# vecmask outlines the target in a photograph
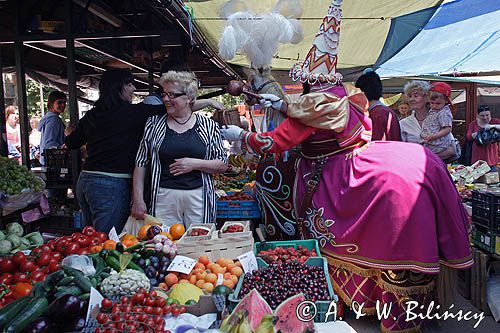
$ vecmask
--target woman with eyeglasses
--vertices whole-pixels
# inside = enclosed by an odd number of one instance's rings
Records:
[[[133,181],[133,198],[132,215],[141,220],[147,212],[161,220],[165,228],[179,222],[187,228],[191,223],[209,223],[215,221],[215,195],[212,174],[224,172],[227,168],[227,158],[218,126],[214,121],[201,115],[192,113],[198,90],[198,82],[194,74],[186,71],[168,71],[161,76],[160,84],[163,88],[162,98],[166,109],[166,113],[148,119],[137,155]],[[146,193],[150,198],[150,203],[147,209],[144,199],[144,185],[147,163],[151,162],[151,193]]]
[[[165,114],[166,108],[164,104],[158,105],[131,104],[135,90],[133,74],[127,69],[112,69],[103,73],[99,86],[100,96],[93,109],[87,112],[80,120],[74,131],[66,137],[65,143],[69,148],[76,149],[86,144],[87,156],[77,183],[76,196],[83,213],[85,224],[92,224],[98,231],[109,232],[114,225],[118,233],[121,231],[130,213],[131,202],[132,176],[135,165],[135,158],[146,122],[149,117]],[[201,100],[194,107],[199,109],[208,106],[217,107],[217,103],[212,103],[208,100]]]

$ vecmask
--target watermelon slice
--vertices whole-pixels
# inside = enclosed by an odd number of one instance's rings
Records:
[[[262,320],[265,315],[272,315],[273,313],[272,309],[263,297],[259,293],[256,289],[253,289],[240,301],[232,313],[237,314],[241,311],[246,310],[249,315],[250,326],[252,330],[255,330],[260,324]]]
[[[275,329],[277,333],[306,333],[315,331],[314,324],[313,320],[305,322],[298,319],[296,311],[298,305],[306,299],[303,293],[301,293],[287,299],[278,306],[274,313],[275,317],[277,317],[277,321],[275,324]]]

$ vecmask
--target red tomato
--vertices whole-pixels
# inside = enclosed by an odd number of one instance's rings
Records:
[[[145,298],[145,295],[142,293],[137,293],[133,295],[132,299],[132,303],[135,304],[142,304]]]
[[[82,235],[76,239],[76,241],[79,245],[81,247],[86,247],[90,245],[90,238],[84,235]]]
[[[82,233],[87,236],[93,236],[96,231],[92,226],[86,226],[85,228],[84,226]]]
[[[14,273],[13,282],[16,283],[23,282],[27,281],[27,274],[26,274],[23,272],[16,272]]]
[[[172,307],[171,305],[166,305],[162,307],[162,311],[164,315],[171,313]]]
[[[12,282],[13,278],[13,274],[11,273],[3,273],[0,277],[0,284],[10,285]]]
[[[30,261],[26,261],[22,263],[21,262],[20,269],[23,272],[30,272],[34,271],[38,268],[34,262]]]
[[[187,308],[184,306],[180,306],[180,314],[186,313],[187,312]]]
[[[21,264],[23,262],[27,260],[26,256],[23,252],[19,251],[15,253],[12,258],[12,262],[19,267]]]
[[[40,246],[39,247],[37,247],[41,249],[43,253],[51,253],[52,251],[50,247],[51,246],[49,246],[45,244]]]
[[[80,246],[75,242],[69,242],[64,252],[64,255],[68,256],[69,255],[76,254],[80,248]]]
[[[36,265],[40,267],[46,266],[50,263],[51,259],[52,258],[50,254],[46,253],[44,253],[40,255],[40,256],[36,261]]]
[[[101,324],[104,324],[108,322],[108,317],[107,315],[103,313],[99,313],[96,318],[97,322]]]
[[[92,237],[91,235],[90,241],[90,245],[92,246],[101,245],[102,243],[99,238],[97,238],[94,234]]]
[[[144,322],[148,320],[149,316],[147,314],[143,313],[137,316],[137,320],[140,322]]]
[[[155,304],[158,307],[162,307],[166,305],[166,300],[164,298],[160,297],[156,299]]]
[[[149,293],[149,296],[155,298],[157,297],[157,292],[153,290],[152,289]]]
[[[55,243],[55,250],[58,252],[63,253],[66,249],[67,246],[69,242],[67,239],[61,238]]]
[[[49,270],[51,273],[57,271],[61,269],[61,267],[60,263],[56,262],[50,262],[49,267],[48,265]]]
[[[97,237],[100,241],[102,243],[108,239],[108,235],[104,232],[96,232],[94,235],[94,237]]]
[[[172,315],[176,317],[177,316],[180,314],[180,308],[177,306],[173,306],[171,312]]]
[[[101,302],[101,304],[102,308],[107,309],[111,309],[113,305],[113,303],[110,299],[104,298]]]
[[[155,307],[153,313],[154,314],[158,316],[160,316],[164,313],[163,312],[162,308],[159,307]]]
[[[148,297],[145,302],[145,305],[148,306],[155,306],[155,299],[150,297]]]
[[[48,241],[46,245],[52,250],[56,249],[55,248],[56,239],[51,239],[53,240]]]
[[[80,255],[85,255],[90,254],[90,252],[88,248],[80,248],[77,253]]]
[[[31,280],[31,281],[36,282],[41,282],[45,280],[46,275],[42,270],[39,270],[32,272],[30,276]]]
[[[54,259],[58,262],[62,260],[62,254],[58,252],[55,252],[51,254],[52,259]]]
[[[10,259],[7,257],[3,258],[0,258],[0,273],[6,273],[13,272],[16,270],[16,266],[14,262]]]
[[[50,273],[49,267],[44,267],[46,268],[41,269],[42,272],[47,275]]]
[[[151,306],[147,306],[143,308],[144,313],[148,314],[152,314],[153,312],[153,308]]]
[[[78,233],[80,232],[76,232],[72,234],[71,237],[72,240],[75,241],[83,235],[84,234]]]

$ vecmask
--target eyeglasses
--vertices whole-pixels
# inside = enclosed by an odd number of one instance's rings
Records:
[[[163,91],[161,95],[162,95],[163,98],[167,96],[170,99],[174,99],[179,97],[184,96],[187,94],[185,93],[181,93],[167,92]]]

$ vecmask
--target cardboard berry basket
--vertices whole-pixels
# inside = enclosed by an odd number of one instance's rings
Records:
[[[250,237],[252,237],[252,232],[250,229],[250,221],[248,220],[243,220],[241,221],[226,221],[222,227],[219,231],[219,238]],[[241,232],[228,233],[224,233],[225,230],[232,225],[240,225],[243,227],[243,231]]]
[[[215,224],[213,223],[208,223],[206,224],[191,224],[179,241],[180,243],[181,241],[188,242],[196,242],[202,240],[207,240],[211,238],[215,230]],[[209,232],[205,235],[195,236],[191,236],[193,229],[204,229],[208,231]]]

